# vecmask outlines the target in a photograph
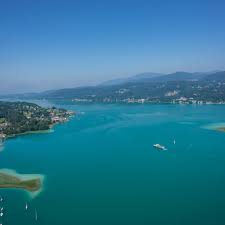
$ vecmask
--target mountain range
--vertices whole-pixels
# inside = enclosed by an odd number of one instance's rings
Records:
[[[72,100],[78,102],[115,102],[128,101],[128,99],[145,99],[146,101],[167,102],[173,101],[182,97],[194,99],[198,101],[209,101],[218,102],[225,101],[225,71],[215,71],[213,72],[198,72],[194,73],[184,72],[177,72],[169,74],[151,73],[143,73],[123,79],[109,80],[111,81],[104,82],[96,86],[69,88],[42,92],[40,93],[36,93],[1,96],[1,98],[35,99],[53,99]]]
[[[210,72],[196,72],[192,73],[186,72],[178,72],[167,74],[158,73],[154,73],[150,72],[142,73],[132,76],[128,77],[129,78],[111,80],[101,83],[100,86],[105,86],[118,85],[126,83],[146,82],[152,81],[157,82],[173,81],[178,80],[193,80],[193,81],[202,79],[207,76],[210,75],[221,72],[222,71],[212,71]]]

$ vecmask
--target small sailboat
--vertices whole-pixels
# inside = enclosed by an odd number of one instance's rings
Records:
[[[35,207],[35,221],[39,220],[38,219],[37,211]]]
[[[3,212],[0,212],[0,217],[2,217],[4,215]]]
[[[3,199],[0,195],[0,202],[4,201],[3,200]]]
[[[174,146],[176,144],[176,140],[174,138],[173,144],[174,142]]]
[[[25,209],[26,211],[28,208],[28,204],[26,202]]]

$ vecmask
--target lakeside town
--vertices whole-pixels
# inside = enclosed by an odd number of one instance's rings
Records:
[[[133,98],[119,99],[105,98],[101,101],[104,103],[122,103],[135,104],[156,103],[175,104],[196,104],[200,105],[205,104],[209,105],[214,104],[222,105],[225,104],[225,101],[217,101],[219,102],[201,100],[197,100],[191,97],[190,98],[181,96],[180,98],[174,99],[170,101],[166,101],[158,99],[153,100],[152,98]],[[76,98],[77,99],[72,99],[72,102],[79,103],[94,103],[95,101],[90,99]]]

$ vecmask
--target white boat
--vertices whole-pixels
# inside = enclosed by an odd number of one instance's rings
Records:
[[[3,200],[2,196],[1,198],[0,196],[0,202],[4,201]]]
[[[1,217],[4,215],[2,211],[0,214],[0,218]]]
[[[27,211],[28,207],[28,204],[26,203],[25,208]]]
[[[154,147],[158,149],[163,151],[167,150],[166,147],[159,144],[153,144],[153,148]]]
[[[176,140],[174,138],[173,144],[174,142],[174,146],[176,144]]]

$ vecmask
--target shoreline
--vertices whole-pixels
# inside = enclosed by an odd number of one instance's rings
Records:
[[[46,130],[28,131],[22,133],[14,134],[6,136],[5,140],[14,138],[25,135],[38,134],[43,134],[52,133],[55,131],[51,128],[53,128],[53,126],[48,129]]]

